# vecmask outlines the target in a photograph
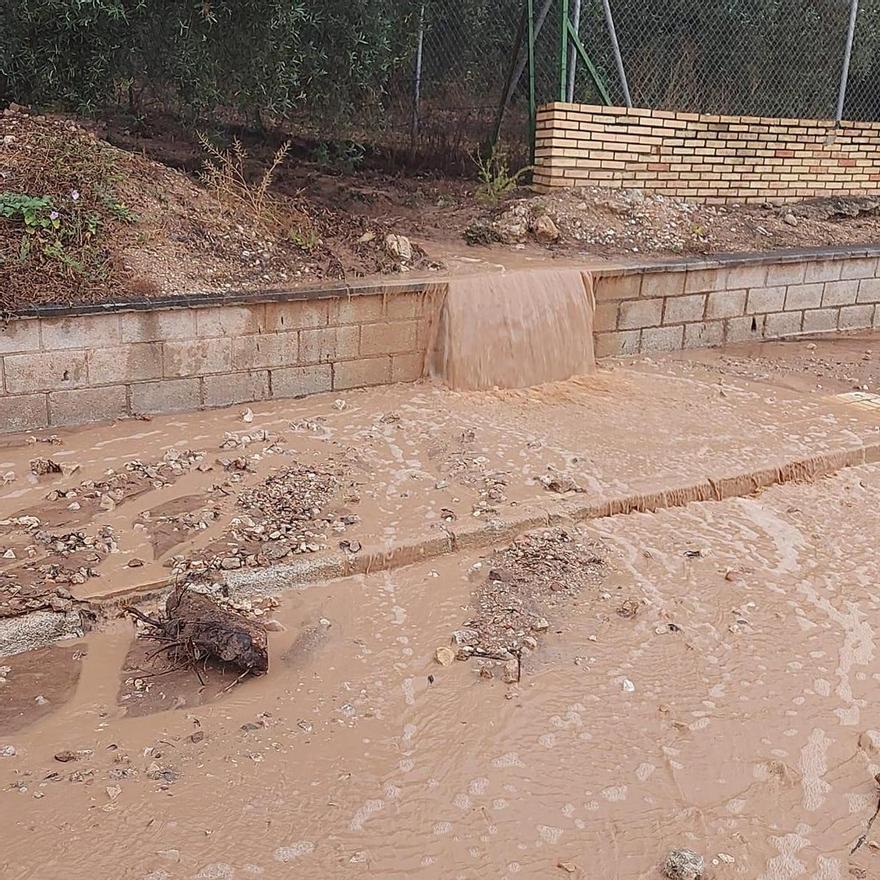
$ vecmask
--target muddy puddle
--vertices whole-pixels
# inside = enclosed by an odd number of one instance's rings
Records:
[[[0,747],[16,751],[0,760],[0,875],[18,880],[108,877],[137,880],[215,880],[261,878],[656,878],[669,849],[686,846],[706,858],[706,878],[835,878],[880,876],[880,828],[868,828],[880,794],[877,630],[880,602],[875,590],[880,469],[867,465],[815,483],[784,485],[752,497],[598,520],[571,531],[603,564],[546,612],[517,684],[480,674],[480,657],[440,665],[435,651],[475,615],[489,570],[520,560],[508,584],[528,578],[533,558],[463,551],[421,564],[285,592],[272,612],[280,627],[270,633],[271,672],[222,692],[219,677],[200,695],[190,680],[155,679],[131,695],[132,627],[123,621],[60,649],[81,655],[74,685],[46,694],[24,726],[1,714]],[[24,677],[28,696],[39,686],[20,661],[7,673],[0,700]]]

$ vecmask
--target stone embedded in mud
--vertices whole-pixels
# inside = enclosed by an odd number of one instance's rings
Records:
[[[0,746],[0,757],[14,757],[16,754],[16,750],[14,746],[10,745]]]
[[[859,736],[858,743],[860,749],[869,754],[875,754],[880,753],[880,731],[876,730],[866,730]]]
[[[445,667],[451,665],[456,658],[456,653],[450,648],[446,646],[441,646],[436,649],[435,654],[435,661]]]
[[[699,880],[704,870],[704,861],[703,857],[688,849],[678,849],[670,852],[664,864],[664,875],[671,880]]]
[[[554,243],[559,240],[560,236],[559,230],[556,224],[550,216],[546,214],[541,214],[534,219],[531,228],[532,232],[538,240],[547,243]]]
[[[479,633],[476,629],[470,628],[462,628],[453,632],[451,638],[452,644],[458,646],[472,646],[479,638]]]
[[[54,755],[54,759],[59,762],[65,763],[77,760],[77,754],[70,750],[66,750],[58,752]]]
[[[521,667],[518,659],[512,659],[507,661],[506,661],[503,667],[502,676],[504,682],[510,684],[514,684],[519,682],[521,678]]]

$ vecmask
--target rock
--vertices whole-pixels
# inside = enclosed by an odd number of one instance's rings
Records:
[[[704,858],[688,849],[678,849],[671,851],[668,855],[664,865],[664,875],[671,880],[699,880],[703,873],[704,867]]]
[[[192,743],[197,743],[203,741],[205,737],[205,731],[199,730],[192,733],[189,738]]]
[[[16,755],[16,750],[14,746],[10,745],[0,746],[0,757],[12,757]]]
[[[449,647],[445,646],[441,646],[436,649],[435,654],[435,661],[445,667],[449,666],[456,658],[456,652]]]
[[[544,617],[540,617],[533,621],[531,629],[536,632],[544,632],[548,630],[549,626],[549,622]]]
[[[224,570],[233,570],[241,567],[241,560],[236,557],[226,557],[221,560],[221,568]]]
[[[385,238],[385,247],[387,254],[403,263],[409,263],[412,259],[413,253],[411,243],[407,237],[400,235],[389,233]]]
[[[517,659],[512,659],[507,661],[506,661],[503,667],[502,676],[504,683],[513,684],[520,682],[521,673],[520,664]]]
[[[866,730],[859,736],[858,743],[859,748],[868,754],[875,754],[880,753],[880,731],[876,730]]]
[[[335,400],[333,405],[335,409],[339,411],[343,411],[347,406],[346,401],[341,399]]]
[[[254,414],[250,408],[247,408],[241,417],[243,422],[249,423],[253,422],[254,418]]]
[[[49,600],[49,607],[56,612],[67,612],[72,608],[72,604],[71,600],[59,597],[60,596],[52,596]]]
[[[555,243],[560,237],[560,233],[555,223],[549,215],[545,214],[541,214],[532,222],[532,232],[539,241],[546,243]]]
[[[127,567],[134,568],[143,567],[145,563],[140,558],[134,557],[127,562]]]
[[[60,467],[61,467],[61,471],[64,477],[71,477],[74,473],[80,469],[80,465],[77,463],[62,463]]]
[[[795,228],[798,224],[798,220],[795,215],[789,212],[784,215],[783,220],[784,223]]]
[[[36,476],[41,476],[49,474],[53,474],[62,473],[62,467],[52,459],[47,459],[37,458],[30,461],[30,470]]]
[[[451,644],[458,646],[473,646],[479,639],[479,634],[477,630],[472,628],[463,628],[453,632],[451,636]]]

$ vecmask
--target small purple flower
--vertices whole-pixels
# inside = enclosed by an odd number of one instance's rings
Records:
[[[58,219],[60,215],[58,211],[52,211],[49,216],[50,220],[54,221]]]
[[[80,196],[79,192],[77,190],[73,190],[70,194],[71,198],[74,202],[79,200]]]

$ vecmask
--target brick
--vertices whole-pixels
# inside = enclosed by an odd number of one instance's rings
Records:
[[[768,286],[779,285],[790,285],[799,284],[803,282],[805,276],[806,266],[804,263],[780,263],[778,264],[772,264],[767,267],[767,272],[766,283]]]
[[[93,386],[123,383],[162,377],[162,347],[160,343],[139,343],[99,349],[88,352],[88,372],[89,384]]]
[[[724,288],[730,290],[747,289],[768,286],[773,286],[775,282],[770,281],[768,277],[768,266],[760,264],[750,265],[732,266],[726,269],[724,277]]]
[[[254,305],[233,305],[196,309],[196,328],[198,337],[208,337],[239,336],[263,332],[265,325],[266,308],[264,303]]]
[[[91,389],[84,389],[52,392],[48,395],[49,415],[49,425],[54,426],[72,425],[98,421],[105,421],[122,418],[128,416],[126,387],[122,385]]]
[[[271,397],[276,398],[294,398],[332,390],[332,366],[327,364],[309,366],[285,368],[271,371]]]
[[[401,354],[392,356],[392,361],[391,374],[392,382],[411,382],[416,381],[424,376],[424,365],[425,357],[422,353],[414,352],[415,353]]]
[[[746,309],[746,314],[774,312],[784,310],[786,287],[782,286],[775,287],[766,287],[752,288],[748,293]]]
[[[353,359],[358,357],[360,349],[360,339],[361,329],[359,325],[332,327],[300,331],[300,344],[299,363],[303,365],[318,363],[329,363],[338,359]]]
[[[618,323],[618,328],[622,330],[656,326],[661,323],[664,300],[660,298],[621,302]]]
[[[253,401],[263,400],[269,397],[269,374],[267,370],[247,372],[208,376],[203,379],[203,402],[205,406],[224,406]]]
[[[332,301],[330,319],[330,324],[349,324],[376,321],[381,321],[383,317],[383,295],[364,294],[338,298]]]
[[[787,336],[800,333],[802,329],[803,313],[795,311],[787,311],[789,312],[776,313],[767,315],[765,319],[765,336],[769,338],[774,338]]]
[[[640,295],[644,297],[671,297],[680,295],[684,292],[685,286],[686,273],[682,271],[669,272],[662,271],[658,272],[646,272],[643,276]]]
[[[132,414],[168,413],[199,410],[201,403],[201,382],[198,378],[155,381],[133,384],[130,388],[130,406]]]
[[[19,395],[0,396],[0,433],[7,433],[40,429],[48,426],[48,415],[47,396],[43,394]]]
[[[632,273],[620,275],[597,275],[594,279],[594,290],[597,303],[601,303],[605,301],[637,298],[640,294],[642,279],[642,273]]]
[[[837,329],[839,317],[839,309],[835,308],[823,308],[825,309],[810,310],[804,311],[803,328],[803,332],[824,332]]]
[[[414,350],[416,346],[416,322],[384,322],[379,324],[366,324],[361,327],[360,355],[367,356],[405,352]]]
[[[880,328],[880,305],[876,305],[875,308],[873,320],[873,328]]]
[[[709,269],[699,269],[691,270],[686,273],[685,288],[686,293],[706,292],[724,289],[726,288],[726,280],[727,270],[723,270],[713,268]]]
[[[8,355],[3,358],[6,390],[11,393],[64,390],[87,386],[87,356],[85,352],[77,351],[60,351],[58,352],[15,355]]]
[[[231,357],[232,347],[231,340],[227,338],[216,338],[212,339],[170,341],[163,344],[163,373],[166,378],[176,378],[226,372],[231,372]]]
[[[813,283],[811,284],[805,284],[791,285],[787,288],[787,292],[785,302],[785,311],[817,308],[822,304],[823,288],[823,283]]]
[[[871,327],[873,318],[874,306],[870,305],[857,305],[840,308],[839,329],[843,330],[850,329],[860,329]]]
[[[705,315],[707,320],[728,318],[743,314],[745,310],[746,290],[725,290],[723,291],[716,291],[708,294]]]
[[[147,342],[196,337],[195,311],[191,309],[168,310],[128,312],[119,314],[120,326],[120,342]]]
[[[697,321],[702,320],[705,311],[706,295],[702,294],[693,294],[684,296],[670,297],[666,302],[663,317],[663,324],[672,324]]]
[[[640,331],[617,332],[597,333],[595,337],[595,354],[597,358],[622,356],[637,354],[639,345]]]
[[[266,332],[283,332],[316,327],[327,326],[331,299],[310,299],[266,304],[265,326]]]
[[[272,333],[241,336],[232,339],[231,365],[234,371],[244,371],[279,366],[292,366],[297,363],[299,350],[299,334],[295,332]]]
[[[869,279],[864,279],[859,282],[859,286],[857,300],[858,304],[869,303],[876,303],[880,302],[880,278],[873,278]]]
[[[120,323],[118,315],[93,315],[59,318],[41,318],[42,349],[47,351],[58,349],[84,348],[91,349],[118,344],[120,340]]]
[[[32,352],[40,350],[39,319],[19,319],[13,318],[6,322],[0,321],[0,354],[4,354],[20,352]]]
[[[425,295],[421,293],[388,293],[386,297],[386,304],[385,317],[391,320],[409,320],[421,317]]]
[[[844,260],[841,269],[841,280],[854,279],[873,278],[877,275],[878,263],[878,258],[874,257],[868,258],[852,258]]]
[[[681,325],[676,327],[651,328],[642,330],[640,342],[640,352],[676,351],[683,349],[684,329]]]
[[[752,315],[724,320],[725,332],[725,341],[729,343],[743,342],[763,338],[764,332],[765,315]]]
[[[835,306],[855,304],[859,285],[859,280],[842,280],[836,281],[826,282],[824,287],[822,306]]]
[[[684,348],[693,348],[712,347],[722,344],[724,337],[724,323],[720,321],[701,322],[685,324]]]
[[[615,330],[617,326],[619,303],[616,301],[602,302],[597,304],[594,312],[593,321],[594,332],[607,332]]]
[[[840,278],[843,262],[842,260],[820,260],[822,261],[811,262],[806,264],[804,281],[807,283],[837,281]]]
[[[391,360],[389,356],[352,361],[340,362],[333,365],[333,388],[337,390],[366,386],[386,384],[390,381],[391,369]]]

